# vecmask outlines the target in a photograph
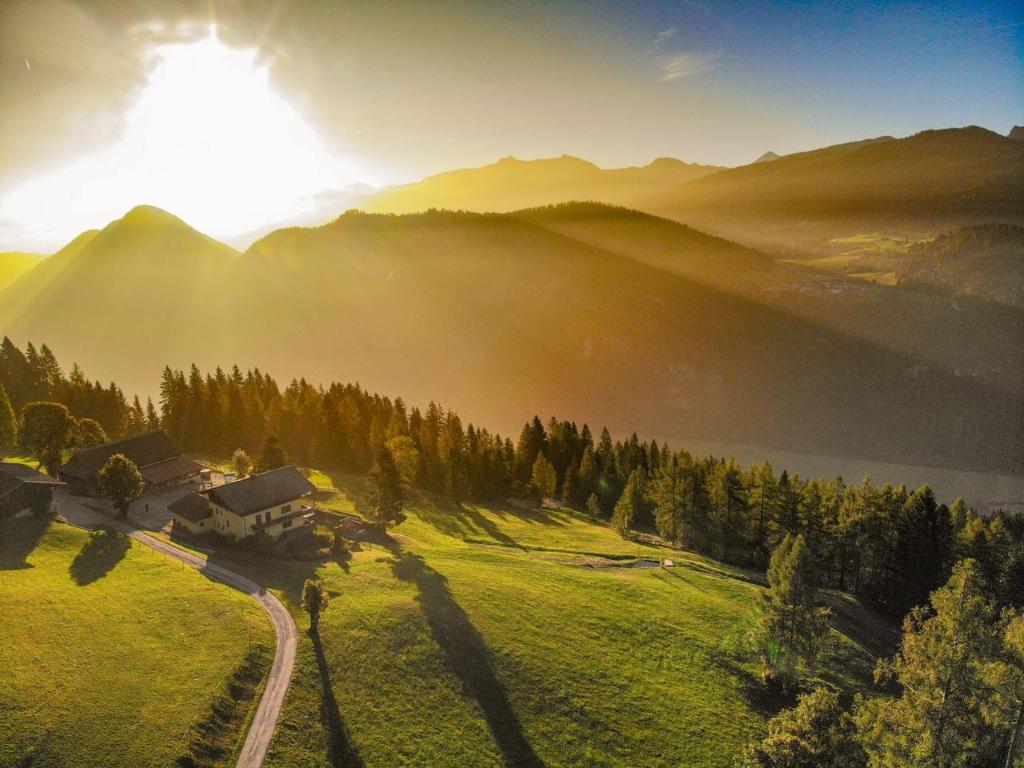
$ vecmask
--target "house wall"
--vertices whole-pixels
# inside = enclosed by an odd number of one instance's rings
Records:
[[[30,509],[35,515],[44,514],[49,511],[52,500],[52,486],[35,484],[25,484],[0,499],[0,516],[13,516],[26,509]]]
[[[242,517],[222,507],[211,501],[210,506],[213,513],[212,522],[212,529],[223,535],[238,539],[253,535],[255,526],[268,521],[272,521],[303,506],[305,502],[301,498],[279,505],[272,506],[257,513]],[[263,531],[273,538],[279,536],[283,529],[278,525],[271,525]]]
[[[194,534],[201,534],[213,529],[212,518],[207,518],[197,522],[193,522],[183,517],[174,514],[173,517],[175,527],[180,527]]]

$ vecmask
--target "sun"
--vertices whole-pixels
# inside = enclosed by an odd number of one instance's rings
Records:
[[[205,232],[221,237],[236,235],[304,212],[312,194],[368,178],[352,160],[328,151],[320,137],[298,110],[271,85],[269,65],[261,61],[257,49],[237,49],[226,46],[212,29],[208,37],[194,42],[162,45],[151,49],[153,63],[139,95],[124,115],[124,134],[113,143],[71,163],[38,175],[0,202],[0,214],[40,233],[55,228],[57,219],[72,232],[101,225],[139,203],[147,203],[169,210]]]

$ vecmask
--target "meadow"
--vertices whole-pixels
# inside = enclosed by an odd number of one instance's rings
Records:
[[[608,766],[617,765],[725,767],[782,704],[764,696],[755,664],[736,652],[760,589],[758,576],[696,556],[625,541],[605,525],[569,511],[460,506],[418,494],[389,546],[371,545],[330,563],[275,562],[234,554],[226,563],[275,589],[294,613],[302,632],[295,674],[266,766]],[[812,684],[825,683],[851,693],[869,685],[874,655],[890,651],[894,632],[850,598],[831,593],[838,628]],[[310,478],[323,489],[317,505],[343,512],[359,512],[366,480],[314,472]],[[309,624],[300,607],[301,583],[316,572],[332,595],[316,642],[304,630]],[[636,560],[668,555],[676,561],[673,569],[628,567]]]
[[[30,519],[0,522],[0,713],[0,766],[76,766],[169,766],[188,754],[192,744],[215,742],[232,752],[244,712],[224,723],[212,711],[252,649],[271,649],[274,637],[267,618],[251,600],[121,535],[89,532],[57,522]]]

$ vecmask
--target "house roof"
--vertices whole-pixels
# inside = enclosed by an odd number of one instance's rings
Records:
[[[73,457],[61,467],[61,476],[81,480],[93,480],[110,457],[116,454],[122,454],[135,463],[141,469],[164,463],[180,457],[181,453],[167,434],[162,431],[154,431],[92,448],[77,451]],[[194,465],[194,472],[199,472],[199,465]]]
[[[65,485],[60,480],[44,474],[26,465],[18,463],[0,462],[0,498],[26,484],[50,486]]]
[[[220,506],[238,515],[243,516],[256,513],[271,507],[296,500],[317,490],[294,466],[286,466],[278,469],[252,476],[242,480],[205,490],[203,494]]]
[[[160,485],[167,482],[197,474],[202,470],[202,466],[195,462],[183,456],[177,456],[168,460],[142,467],[140,472],[145,480],[152,485]]]
[[[198,522],[212,516],[212,512],[210,508],[208,500],[203,496],[197,493],[189,493],[168,505],[168,510],[174,515],[183,518],[192,522]]]

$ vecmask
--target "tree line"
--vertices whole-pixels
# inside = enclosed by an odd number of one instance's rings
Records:
[[[28,344],[23,352],[5,338],[0,348],[0,400],[0,438],[5,398],[15,413],[34,401],[62,402],[75,417],[93,419],[112,439],[161,427],[187,452],[222,457],[239,448],[256,457],[265,453],[267,440],[292,462],[364,474],[379,464],[383,452],[392,460],[404,483],[463,502],[524,497],[558,499],[568,506],[607,520],[625,535],[652,531],[674,544],[735,564],[766,568],[772,551],[788,536],[802,536],[812,556],[820,585],[855,591],[897,618],[927,601],[931,592],[946,582],[956,561],[973,557],[999,605],[1020,604],[1024,590],[1024,524],[1019,516],[981,517],[959,500],[941,505],[927,486],[913,491],[901,486],[847,483],[843,478],[807,479],[777,471],[767,462],[743,468],[730,458],[699,457],[635,435],[614,441],[606,428],[595,435],[587,424],[535,416],[524,425],[516,441],[462,421],[456,412],[431,403],[423,410],[351,384],[333,383],[324,388],[298,378],[283,387],[260,369],[202,372],[194,365],[188,370],[163,369],[158,406],[128,400],[117,386],[88,381],[76,364],[66,376],[49,348]]]

